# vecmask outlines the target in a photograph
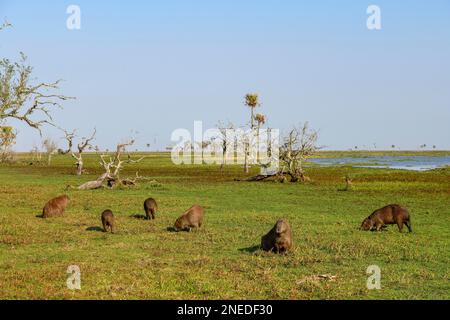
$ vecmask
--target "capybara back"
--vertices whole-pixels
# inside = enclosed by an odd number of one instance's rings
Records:
[[[113,233],[115,232],[115,219],[112,211],[108,209],[108,210],[103,211],[101,218],[104,231],[105,232],[107,232],[109,228],[112,234]]]
[[[273,251],[277,253],[283,253],[289,251],[292,247],[293,243],[292,236],[292,230],[288,222],[284,219],[280,219],[268,233],[261,238],[261,248],[265,251]]]
[[[407,209],[399,205],[395,204],[392,204],[376,210],[368,217],[362,222],[360,229],[365,231],[374,230],[379,231],[387,225],[393,224],[397,224],[397,225],[401,233],[404,225],[406,225],[409,231],[412,232],[411,222],[410,219],[410,215]]]
[[[189,230],[193,228],[200,228],[203,222],[204,210],[201,206],[197,205],[195,205],[190,208],[181,216],[176,220],[174,227],[176,231],[185,230]]]
[[[158,207],[157,206],[156,200],[152,198],[149,198],[144,201],[144,210],[146,215],[146,219],[155,219],[155,214],[157,210]]]
[[[48,201],[44,207],[43,209],[42,216],[44,218],[59,216],[63,215],[67,206],[69,202],[70,201],[68,196],[66,195],[62,195]]]

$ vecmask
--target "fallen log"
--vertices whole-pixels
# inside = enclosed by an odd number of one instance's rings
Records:
[[[260,181],[264,180],[268,178],[278,176],[275,174],[271,175],[258,175],[254,176],[244,179],[235,179],[235,181]]]
[[[77,187],[77,189],[82,190],[90,190],[102,188],[104,181],[110,176],[106,173],[105,173],[96,180],[92,181],[89,181]]]

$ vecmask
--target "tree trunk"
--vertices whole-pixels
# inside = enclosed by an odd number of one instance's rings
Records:
[[[259,175],[254,176],[244,179],[235,179],[235,181],[261,181],[271,177],[277,176],[275,174],[273,175],[263,175],[259,174]]]
[[[79,190],[89,190],[101,188],[103,185],[103,180],[97,180],[95,181],[90,181],[83,184],[78,187]]]
[[[81,161],[79,161],[76,163],[77,167],[77,175],[80,176],[82,175],[83,167],[83,162]]]
[[[226,162],[225,156],[226,158],[226,154],[227,148],[226,150],[226,146],[227,145],[223,146],[222,151],[222,162],[220,168],[220,170],[222,173]]]
[[[245,152],[244,165],[244,171],[247,175],[249,172],[248,157],[247,151]]]
[[[249,141],[247,141],[248,136],[247,138],[246,136],[244,155],[244,171],[246,174],[249,173],[249,152],[250,146]]]
[[[72,157],[76,160],[75,166],[76,164],[77,170],[76,172],[77,176],[81,176],[83,172],[84,162],[83,164],[82,154],[80,153],[76,154],[72,153]]]
[[[78,187],[79,190],[86,190],[97,189],[102,187],[104,182],[108,177],[109,179],[109,175],[110,174],[106,173],[102,175],[96,180],[87,182],[83,184]]]

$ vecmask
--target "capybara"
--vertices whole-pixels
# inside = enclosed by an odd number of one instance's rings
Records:
[[[155,219],[155,214],[158,208],[157,205],[156,200],[152,198],[149,198],[144,201],[144,208],[146,215],[146,219]]]
[[[202,207],[198,205],[194,205],[185,212],[182,216],[177,219],[174,225],[175,230],[178,231],[191,231],[192,228],[200,228],[202,224],[203,221],[204,211]]]
[[[288,251],[292,248],[293,243],[292,236],[292,231],[290,226],[286,219],[279,219],[275,225],[266,235],[262,236],[261,241],[261,246],[264,251],[273,251],[277,253],[284,253]]]
[[[412,232],[411,222],[410,219],[410,215],[407,209],[395,204],[391,204],[384,207],[375,211],[368,217],[362,222],[360,229],[366,231],[370,230],[374,230],[378,231],[390,224],[397,224],[400,233],[401,231],[402,233],[403,225],[406,225],[409,231]]]
[[[109,227],[110,232],[113,233],[115,232],[115,219],[112,211],[108,209],[108,210],[103,211],[101,218],[104,231],[105,232],[107,232]]]
[[[44,218],[59,216],[63,215],[68,204],[70,200],[68,196],[66,195],[62,195],[48,201],[44,207],[43,209],[42,216]]]

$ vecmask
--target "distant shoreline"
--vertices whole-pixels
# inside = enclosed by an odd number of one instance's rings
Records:
[[[436,156],[436,157],[443,156],[450,156],[450,150],[321,150],[316,153],[312,158],[331,157],[340,157],[344,155],[348,157],[382,156],[387,156],[391,155],[400,156],[412,156],[417,155]],[[129,154],[170,154],[170,151],[130,151]],[[100,151],[98,152],[85,152],[86,155],[91,154],[95,154],[112,153],[112,151]],[[32,152],[26,151],[15,151],[15,155],[26,155]]]

